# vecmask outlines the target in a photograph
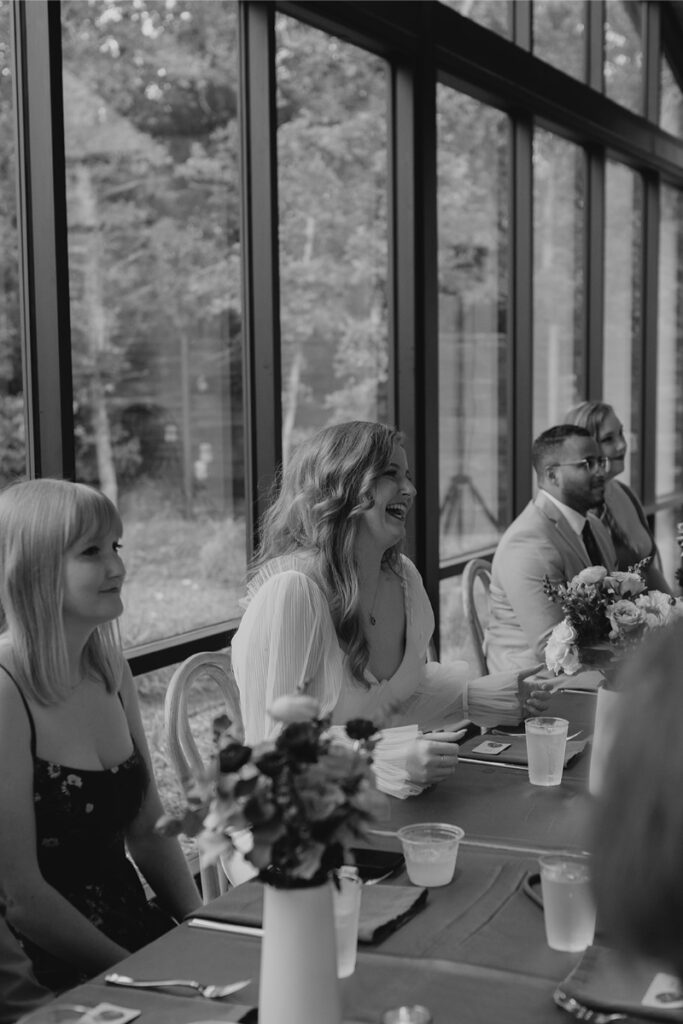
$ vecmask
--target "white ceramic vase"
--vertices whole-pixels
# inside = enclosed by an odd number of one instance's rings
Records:
[[[598,688],[595,719],[590,762],[588,787],[590,793],[594,796],[598,796],[602,791],[604,772],[614,736],[616,714],[621,694],[617,691],[603,687]]]
[[[305,888],[277,888],[268,884],[264,886],[263,934],[259,991],[259,1024],[341,1024],[342,1018],[340,994],[337,976],[336,946],[331,883]]]

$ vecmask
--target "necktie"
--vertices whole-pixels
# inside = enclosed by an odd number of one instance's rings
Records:
[[[582,537],[589,559],[593,565],[604,565],[604,560],[596,541],[588,519],[586,519],[582,531]]]

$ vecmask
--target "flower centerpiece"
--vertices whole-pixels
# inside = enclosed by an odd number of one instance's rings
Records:
[[[617,571],[609,572],[605,567],[597,565],[586,568],[569,581],[554,583],[545,576],[544,591],[551,600],[561,605],[565,617],[553,630],[546,646],[546,666],[556,673],[575,674],[580,668],[599,667],[604,669],[639,643],[650,630],[661,627],[683,614],[683,605],[680,600],[656,590],[647,590],[641,570],[647,565],[647,559],[624,572]]]
[[[385,798],[376,791],[371,756],[378,737],[378,725],[365,719],[350,720],[343,729],[331,728],[330,718],[321,715],[319,702],[302,692],[276,699],[268,712],[282,727],[277,737],[251,747],[242,742],[239,727],[224,715],[214,721],[215,752],[205,775],[183,781],[188,806],[179,817],[162,817],[157,827],[166,835],[183,833],[197,836],[201,856],[206,864],[236,850],[234,835],[248,828],[253,836],[253,848],[243,856],[257,868],[264,885],[263,929],[259,998],[260,1024],[299,1024],[306,1019],[321,1024],[341,1024],[341,1012],[336,969],[336,950],[331,887],[337,869],[349,861],[349,846],[366,833],[367,826],[382,812]]]

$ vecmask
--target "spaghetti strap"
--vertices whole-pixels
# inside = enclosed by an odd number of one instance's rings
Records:
[[[30,748],[32,756],[35,758],[36,752],[36,737],[34,721],[29,705],[22,690],[17,681],[10,671],[5,666],[0,664],[0,666],[15,686],[24,705],[29,722],[30,730]]]

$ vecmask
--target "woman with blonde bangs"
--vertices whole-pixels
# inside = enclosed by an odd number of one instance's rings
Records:
[[[506,673],[470,681],[467,663],[440,664],[426,660],[434,625],[434,615],[417,569],[402,552],[406,522],[415,494],[400,433],[379,423],[354,421],[325,428],[299,446],[282,474],[278,493],[261,523],[261,543],[247,589],[246,610],[232,644],[233,667],[240,691],[247,743],[259,742],[277,730],[267,711],[277,697],[300,690],[318,698],[323,712],[339,725],[354,717],[371,717],[389,726],[374,755],[379,787],[395,795],[408,796],[454,772],[464,719],[483,724],[518,722],[524,710],[536,712],[542,708],[542,686],[521,691],[518,673]]]
[[[126,572],[119,553],[122,526],[117,510],[104,495],[84,485],[44,478],[14,485],[0,493],[0,600],[2,615],[0,638],[0,815],[14,827],[0,831],[0,897],[8,923],[31,959],[37,980],[56,992],[105,969],[159,935],[199,905],[200,899],[178,842],[159,836],[154,826],[163,811],[154,780],[134,683],[117,638],[115,621],[122,612],[121,590]],[[161,906],[150,904],[127,852],[156,893]]]
[[[623,572],[647,557],[651,560],[643,576],[649,589],[671,594],[673,590],[661,572],[659,554],[642,506],[634,492],[624,483],[615,478],[624,471],[626,453],[628,448],[622,424],[611,405],[598,401],[584,401],[571,408],[565,416],[564,422],[586,428],[598,444],[601,454],[608,457],[609,461],[602,509],[599,514],[605,526],[609,529],[617,557],[617,568]]]

